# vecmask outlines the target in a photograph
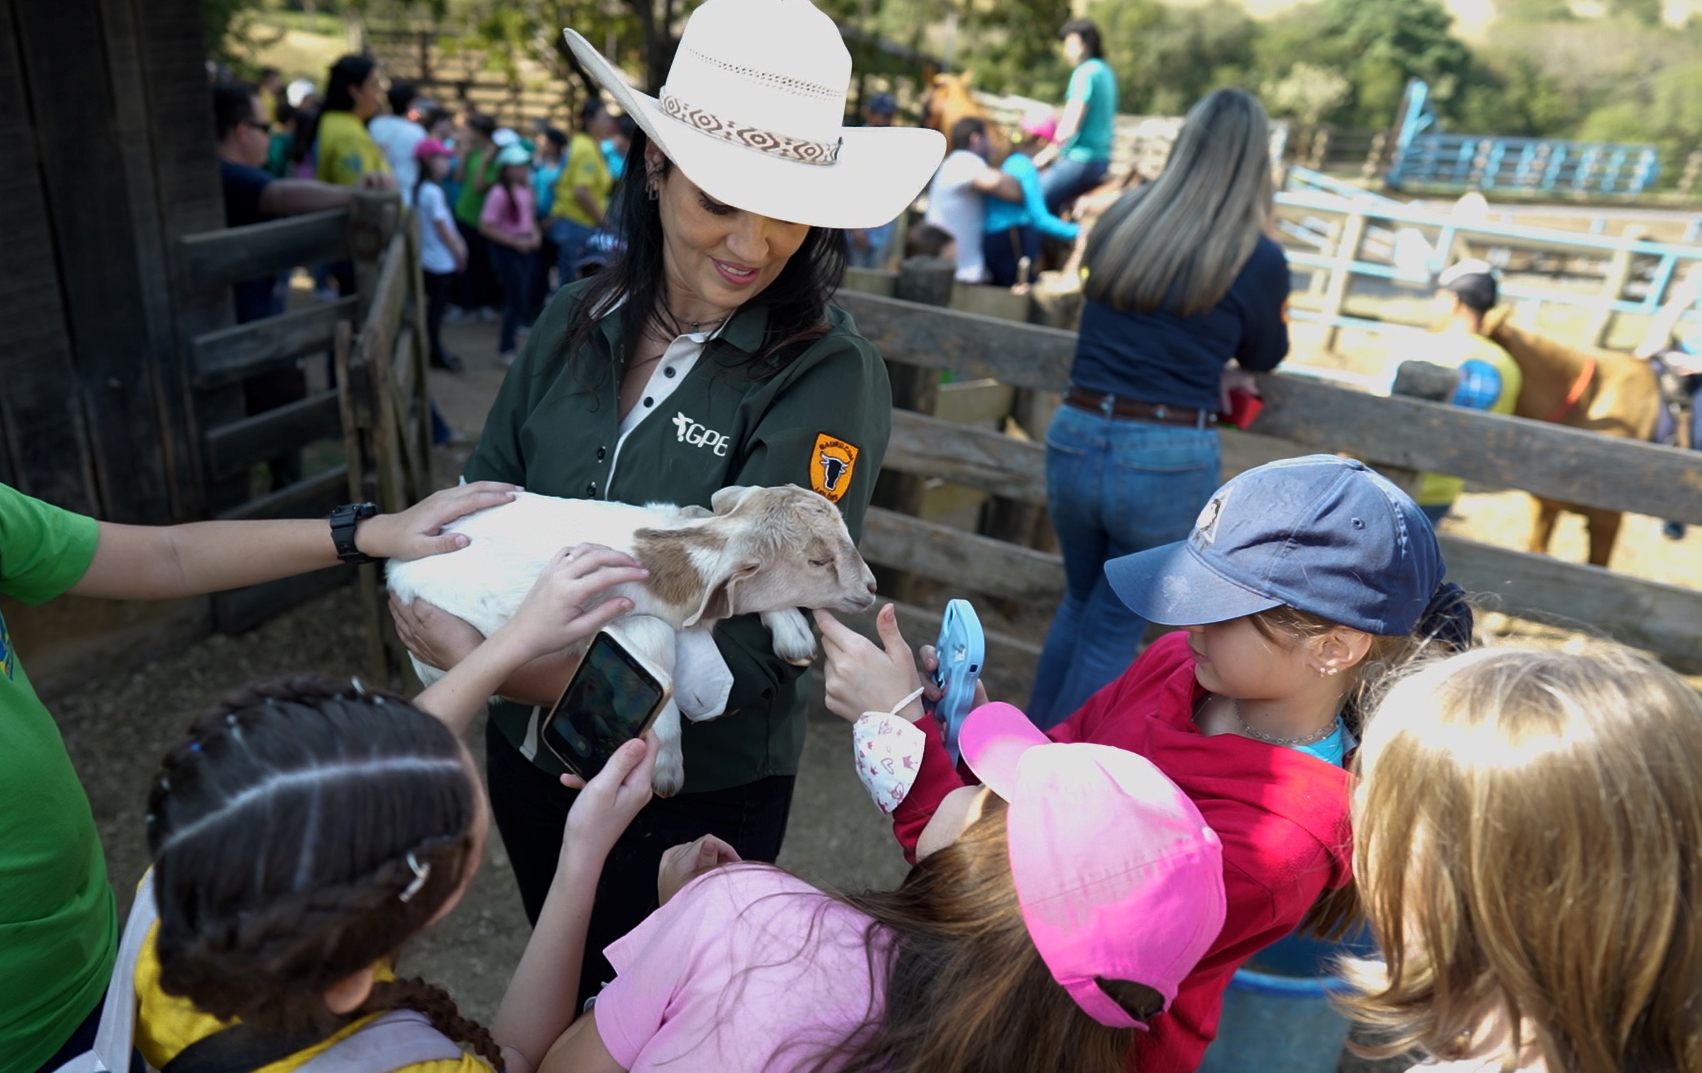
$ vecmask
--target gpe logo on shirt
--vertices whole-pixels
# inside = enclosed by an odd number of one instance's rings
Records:
[[[725,434],[711,430],[690,418],[682,412],[678,412],[672,423],[677,428],[677,442],[688,443],[697,447],[709,447],[715,455],[725,457],[732,440]]]

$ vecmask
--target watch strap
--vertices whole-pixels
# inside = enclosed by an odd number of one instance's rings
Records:
[[[376,561],[359,550],[355,538],[358,521],[378,515],[379,510],[375,503],[367,502],[354,504],[344,504],[334,509],[329,518],[333,542],[339,559],[344,562],[356,565],[370,563]]]

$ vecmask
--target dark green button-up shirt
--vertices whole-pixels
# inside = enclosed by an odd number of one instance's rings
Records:
[[[857,540],[890,433],[891,393],[886,370],[874,346],[858,334],[848,313],[828,307],[829,332],[776,374],[750,365],[763,341],[768,310],[759,304],[740,309],[704,351],[670,396],[620,443],[617,388],[628,354],[618,313],[604,316],[587,343],[589,361],[571,363],[560,345],[584,283],[561,291],[545,310],[502,386],[464,473],[467,479],[518,482],[533,492],[564,497],[709,506],[713,492],[730,485],[814,487],[836,501]],[[770,633],[753,614],[721,622],[714,636],[735,678],[725,715],[709,722],[684,724],[682,741],[687,793],[730,788],[770,776],[796,774],[803,741],[807,697],[796,687],[801,671],[773,654]],[[523,748],[534,709],[503,701],[491,715],[516,748]],[[533,760],[546,770],[559,770],[547,750],[539,749]]]

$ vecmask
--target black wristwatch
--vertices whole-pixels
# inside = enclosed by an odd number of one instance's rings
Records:
[[[356,545],[355,535],[358,522],[380,514],[378,506],[370,502],[347,504],[336,507],[329,516],[332,537],[339,559],[346,563],[357,565],[370,563],[376,560],[361,552]]]

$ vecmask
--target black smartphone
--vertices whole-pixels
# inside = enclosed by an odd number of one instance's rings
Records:
[[[589,645],[580,665],[542,725],[542,742],[571,772],[587,780],[595,776],[623,743],[645,733],[672,692],[661,684],[662,674],[603,631],[598,633]]]

